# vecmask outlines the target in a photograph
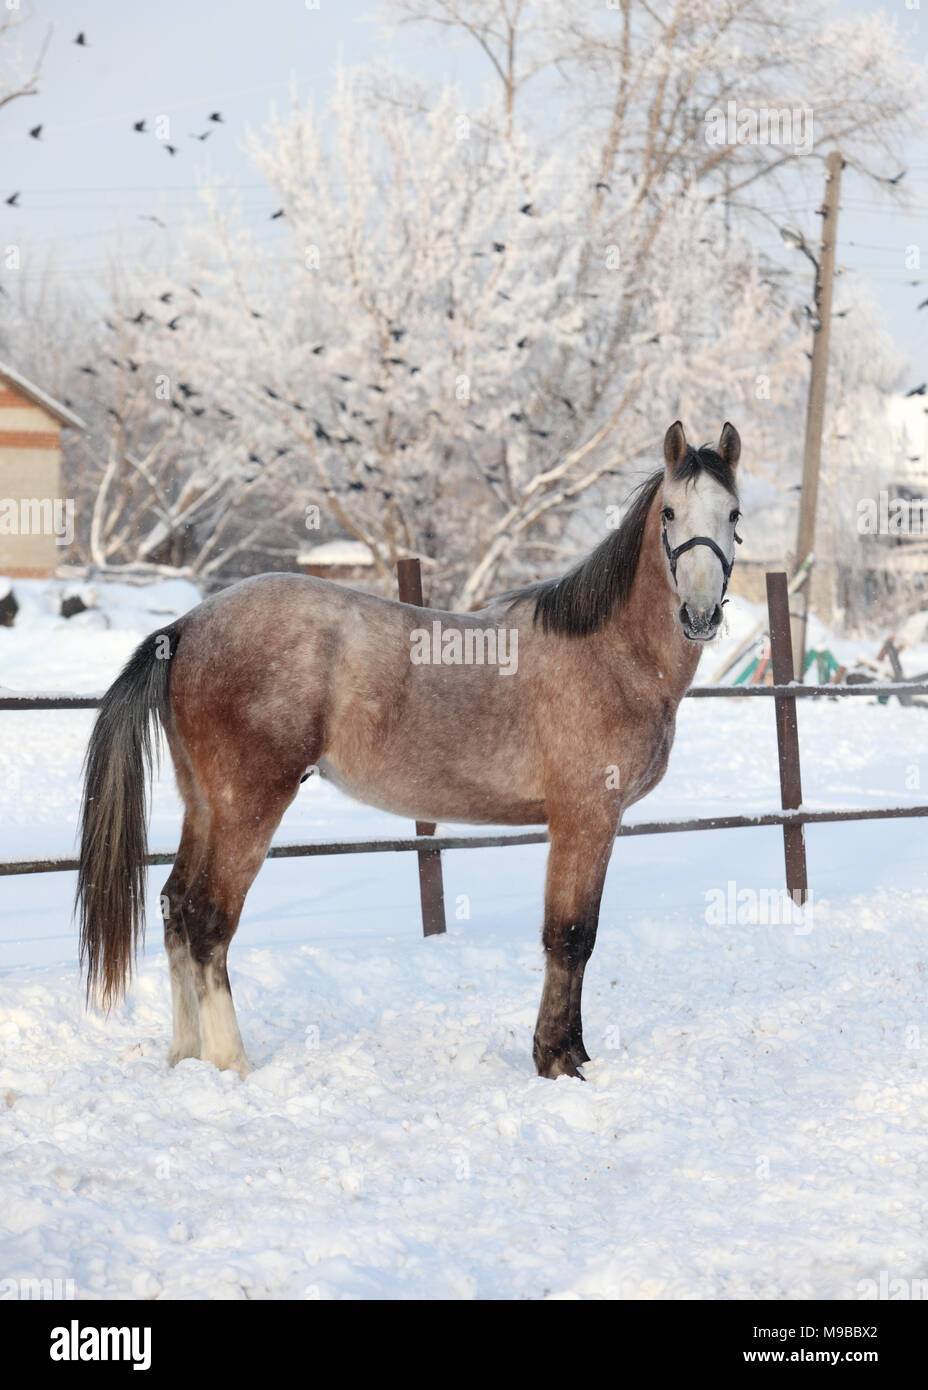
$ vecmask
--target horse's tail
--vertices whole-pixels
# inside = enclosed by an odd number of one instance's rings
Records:
[[[168,710],[171,661],[177,649],[179,627],[175,623],[146,637],[103,697],[87,750],[81,824],[81,842],[76,899],[80,926],[80,962],[86,970],[88,1002],[93,994],[107,1011],[124,993],[144,926],[147,844],[147,780],[151,775],[153,756],[151,718]]]

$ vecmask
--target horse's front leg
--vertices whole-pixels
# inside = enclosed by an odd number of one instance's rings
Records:
[[[539,1075],[554,1079],[561,1075],[580,1076],[579,1066],[589,1059],[582,1038],[581,998],[584,970],[595,943],[600,903],[616,826],[615,820],[596,818],[596,826],[581,814],[567,826],[551,826],[551,846],[548,859],[543,936],[545,955],[545,981],[534,1039],[533,1055]]]

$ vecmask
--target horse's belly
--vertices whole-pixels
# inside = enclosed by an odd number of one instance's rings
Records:
[[[322,776],[354,799],[397,815],[423,821],[510,825],[543,824],[547,818],[543,800],[529,790],[528,794],[520,795],[518,789],[495,787],[490,778],[481,784],[458,781],[447,775],[430,776],[428,766],[409,767],[401,778],[382,767],[368,766],[362,770],[350,768],[329,756],[319,759],[318,770]]]

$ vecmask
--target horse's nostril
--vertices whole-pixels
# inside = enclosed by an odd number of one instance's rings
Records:
[[[717,604],[713,612],[711,621],[714,626],[720,625],[722,620],[722,613],[721,606]]]
[[[686,603],[683,603],[680,608],[679,615],[681,623],[686,627],[691,625],[690,615]]]

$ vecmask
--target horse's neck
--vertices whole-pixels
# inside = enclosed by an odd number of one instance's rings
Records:
[[[676,617],[679,600],[671,584],[661,543],[660,522],[661,495],[659,491],[646,520],[639,561],[629,597],[613,621],[619,628],[623,646],[633,646],[638,666],[654,666],[656,681],[662,681],[661,689],[667,697],[679,702],[693,680],[702,648],[684,637]]]

